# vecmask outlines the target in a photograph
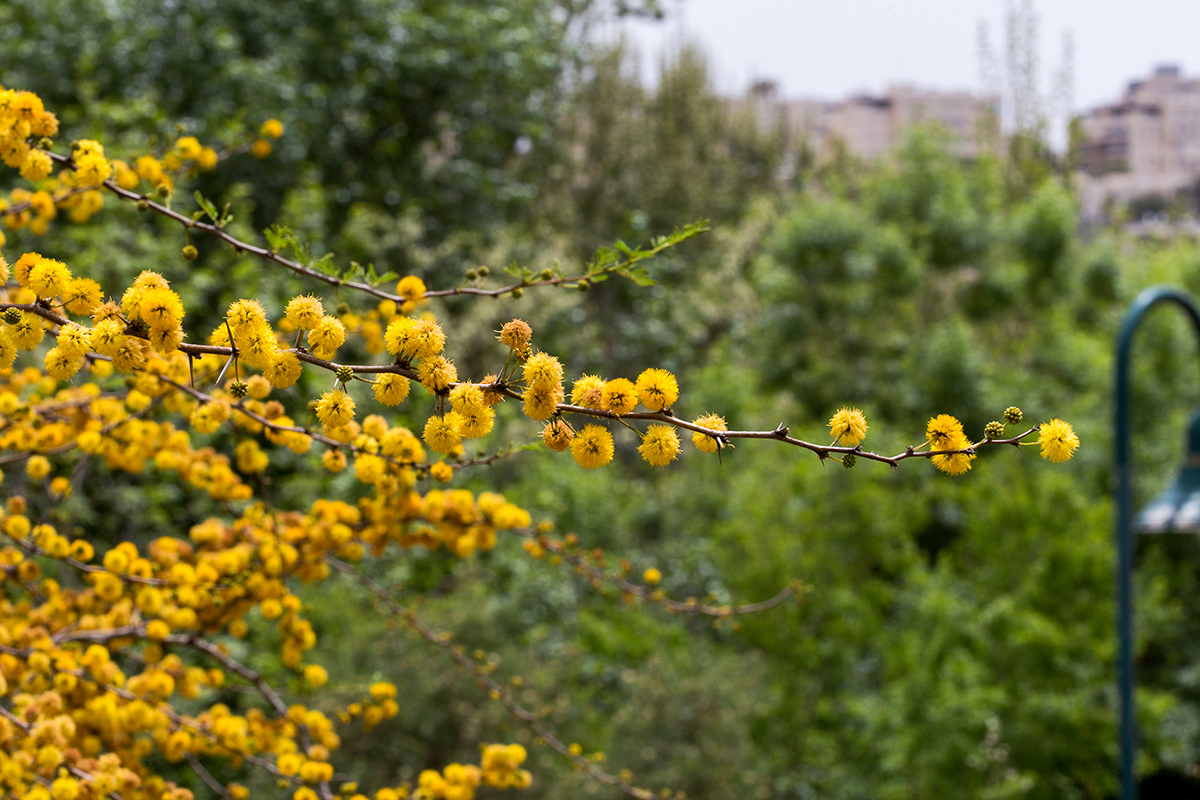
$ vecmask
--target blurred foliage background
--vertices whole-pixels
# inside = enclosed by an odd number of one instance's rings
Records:
[[[100,137],[115,155],[163,146],[183,127],[206,143],[228,139],[274,115],[288,130],[269,160],[234,159],[202,177],[198,189],[235,209],[234,235],[254,240],[268,224],[287,223],[317,249],[449,288],[480,264],[572,268],[614,238],[636,243],[704,217],[714,231],[653,262],[654,287],[607,281],[589,292],[527,292],[524,299],[441,304],[461,373],[479,379],[500,357],[491,332],[513,315],[532,322],[537,346],[563,357],[569,371],[633,377],[647,365],[678,372],[682,413],[722,412],[733,428],[772,428],[783,418],[800,437],[823,439],[826,419],[840,404],[860,404],[872,425],[867,445],[891,453],[921,439],[929,415],[955,413],[975,436],[1008,405],[1021,405],[1029,420],[1070,419],[1084,443],[1075,461],[1054,467],[1028,453],[985,451],[968,475],[952,480],[915,461],[894,470],[864,461],[852,471],[770,443],[744,443],[718,461],[692,451],[668,470],[649,469],[620,436],[617,465],[589,474],[548,453],[523,452],[460,478],[469,488],[497,488],[591,547],[661,570],[670,596],[754,602],[799,579],[804,600],[728,626],[672,616],[595,592],[568,567],[531,559],[514,539],[466,562],[417,550],[375,568],[466,647],[493,653],[528,705],[548,711],[550,725],[640,784],[694,798],[1102,798],[1116,796],[1110,406],[1113,339],[1123,309],[1141,288],[1166,281],[1200,292],[1200,249],[1188,238],[1136,238],[1117,228],[1080,227],[1066,167],[1045,147],[1020,146],[967,164],[950,157],[940,131],[920,128],[880,163],[788,161],[785,132],[758,125],[715,93],[703,53],[685,45],[661,65],[655,91],[638,83],[635,52],[593,34],[614,13],[660,14],[657,5],[553,0],[288,0],[284,2],[11,0],[0,6],[0,83],[37,91],[64,122],[62,139]],[[475,756],[479,741],[531,741],[533,737],[427,647],[384,622],[361,593],[335,583],[308,593],[331,705],[383,677],[400,685],[402,714],[367,736],[346,735],[344,768],[370,785]],[[1193,539],[1139,542],[1137,583],[1142,763],[1147,791],[1174,791],[1200,776],[1200,549]],[[161,271],[184,291],[193,330],[210,329],[232,298],[255,295],[277,312],[289,296],[322,288],[202,240],[196,265],[180,260],[181,230],[113,202],[87,226],[59,225],[47,240],[12,232],[9,253],[37,249],[112,287],[147,268]],[[1139,503],[1172,479],[1200,371],[1184,320],[1156,316],[1138,338],[1134,409]],[[221,508],[161,479],[95,474],[69,507],[78,524],[113,542],[180,532]],[[314,490],[354,497],[354,481],[280,454],[267,475],[281,486],[274,502],[304,506]],[[611,795],[541,748],[531,747],[532,798]],[[504,413],[489,447],[534,442],[538,428]],[[250,662],[283,681],[280,664]],[[265,623],[246,645],[273,634]],[[208,789],[182,772],[201,798]]]

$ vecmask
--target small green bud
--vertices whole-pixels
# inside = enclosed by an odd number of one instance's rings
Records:
[[[335,375],[339,381],[344,384],[347,383],[353,379],[354,373],[352,367],[344,365],[337,368]]]
[[[319,402],[316,398],[308,401],[307,406],[307,410],[311,413],[315,413]]]
[[[581,281],[577,284],[577,289],[581,292],[588,292],[590,289],[590,283],[585,280]]]
[[[149,202],[145,199],[140,199],[137,204],[137,210],[140,212],[147,212],[149,209]]]
[[[842,464],[844,468],[849,469],[853,468],[856,463],[856,456],[852,453],[847,453],[842,458]]]
[[[520,287],[515,287],[511,292],[511,296],[514,298],[519,298],[523,296],[523,289]]]
[[[17,325],[23,320],[23,312],[19,309],[13,308],[9,308],[4,311],[3,318],[4,322],[10,325]]]
[[[344,316],[350,313],[351,310],[349,304],[345,302],[342,302],[337,305],[336,310],[336,314],[339,316]]]
[[[487,277],[490,272],[489,267],[485,265],[480,265],[476,271],[480,278]]]
[[[542,280],[550,280],[554,277],[554,273],[552,269],[547,268],[540,272],[539,277]]]
[[[160,197],[169,197],[171,193],[171,189],[167,185],[163,184],[159,184],[156,188],[156,194]]]
[[[70,142],[70,149],[73,151],[77,150],[81,147],[80,142],[78,140]]]
[[[135,388],[137,384],[137,379],[133,376],[126,376],[123,382],[126,388],[131,389]]]
[[[53,147],[53,141],[48,137],[43,137],[38,140],[37,145],[40,149],[50,151]]]
[[[198,256],[198,252],[196,248],[190,244],[182,247],[182,257],[187,261],[191,262],[196,260]]]
[[[1009,424],[1017,424],[1021,422],[1023,418],[1023,414],[1020,408],[1013,406],[1007,408],[1004,413],[1004,419]]]
[[[231,396],[237,399],[241,399],[247,396],[249,391],[248,383],[241,380],[235,380],[230,384],[229,389]]]
[[[993,421],[986,424],[984,432],[987,439],[997,439],[1002,437],[1004,432],[1005,424],[998,421]]]
[[[471,269],[466,272],[466,276],[467,280],[475,280],[478,275],[477,271],[475,269]]]

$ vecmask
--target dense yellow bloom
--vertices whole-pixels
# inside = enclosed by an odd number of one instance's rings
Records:
[[[481,438],[491,432],[494,424],[495,412],[492,407],[484,405],[477,408],[456,412],[461,416],[460,432],[464,439],[472,439]]]
[[[56,260],[43,258],[31,267],[28,274],[28,286],[40,297],[46,298],[58,296],[67,290],[72,277],[66,265]]]
[[[523,368],[525,381],[529,387],[557,387],[561,385],[563,372],[562,366],[558,359],[544,352],[540,352],[530,357],[525,363]]]
[[[263,370],[264,377],[268,380],[273,388],[284,389],[293,386],[299,378],[302,372],[302,365],[295,353],[286,351],[276,351]]]
[[[543,420],[548,419],[556,413],[558,404],[563,400],[563,392],[560,386],[532,385],[525,392],[523,396],[525,415],[534,420]]]
[[[316,327],[325,316],[324,307],[318,298],[311,296],[297,296],[290,300],[286,308],[286,318],[296,329],[311,329]]]
[[[324,667],[314,664],[309,664],[304,668],[303,677],[308,684],[314,687],[320,687],[325,685],[328,681],[328,674]]]
[[[719,442],[713,437],[704,433],[694,432],[691,437],[693,445],[702,452],[713,453],[719,449]],[[692,423],[716,431],[724,431],[728,430],[724,417],[714,414],[707,414],[696,418]]]
[[[667,370],[651,368],[642,372],[637,379],[636,388],[639,399],[645,407],[653,411],[659,411],[670,407],[678,398],[679,392],[676,377]]]
[[[61,296],[67,310],[73,314],[86,315],[90,314],[99,307],[103,299],[102,289],[96,281],[86,278],[76,278],[71,281]]]
[[[440,354],[422,361],[418,369],[418,376],[422,385],[431,392],[436,393],[444,391],[457,380],[457,370],[453,363]]]
[[[282,124],[278,119],[271,118],[262,123],[260,130],[260,134],[264,137],[270,139],[279,139],[283,135],[284,129]]]
[[[603,408],[602,394],[605,383],[603,379],[597,376],[585,374],[575,381],[572,388],[571,399],[572,404],[589,408],[599,409]]]
[[[1060,463],[1071,459],[1080,445],[1080,441],[1070,424],[1059,419],[1052,419],[1041,426],[1038,436],[1041,456],[1054,463]]]
[[[315,413],[322,424],[330,428],[339,428],[347,424],[354,418],[355,403],[347,392],[338,389],[324,393],[317,404]]]
[[[426,286],[422,280],[417,276],[409,275],[399,280],[397,286],[397,294],[405,299],[405,305],[414,304],[422,300],[426,291]]]
[[[674,427],[666,424],[652,424],[647,430],[638,449],[644,460],[653,466],[664,466],[676,458],[680,451],[680,442]]]
[[[430,417],[426,423],[423,433],[423,439],[430,448],[436,452],[446,454],[452,454],[458,452],[461,448],[462,437],[459,429],[461,420],[460,416],[454,411],[441,416],[435,415]]]
[[[57,381],[69,381],[82,367],[84,359],[82,355],[73,356],[64,352],[57,346],[47,351],[44,360],[45,372]]]
[[[945,455],[935,455],[930,459],[940,471],[952,475],[962,475],[971,468],[971,462],[977,457],[972,453],[956,453]],[[943,443],[935,447],[940,450],[957,450],[969,448],[973,443],[960,431],[942,439]]]
[[[661,571],[654,567],[650,567],[645,570],[643,574],[643,581],[649,585],[656,585],[661,582],[662,576]]]
[[[594,469],[607,464],[611,461],[614,453],[614,444],[612,435],[604,428],[595,424],[590,424],[581,429],[571,442],[572,454],[578,464],[585,469]]]
[[[19,167],[21,176],[27,180],[35,183],[45,179],[52,172],[53,162],[48,154],[38,149],[30,149]]]
[[[865,438],[868,427],[865,417],[860,409],[843,407],[834,414],[829,423],[831,434],[837,444],[849,447],[853,447],[861,443]]]
[[[385,373],[378,376],[374,382],[374,395],[377,401],[385,405],[392,406],[397,405],[406,399],[410,390],[410,383],[406,377],[393,373]]]
[[[563,452],[570,447],[575,434],[568,424],[563,419],[555,419],[545,425],[542,432],[542,439],[546,446],[553,452]]]
[[[498,334],[499,341],[514,351],[523,351],[531,345],[532,330],[528,323],[520,319],[513,319],[503,325]]]
[[[958,449],[948,446],[952,442],[957,441],[964,436],[963,428],[958,419],[950,415],[942,414],[930,419],[927,428],[926,436],[931,448],[935,450]]]
[[[601,392],[602,408],[616,415],[622,415],[630,413],[636,406],[638,402],[638,395],[635,385],[629,380],[622,378],[616,378],[606,382]]]
[[[341,321],[334,317],[326,315],[310,330],[307,338],[310,349],[314,355],[320,358],[330,358],[345,341],[345,327]]]

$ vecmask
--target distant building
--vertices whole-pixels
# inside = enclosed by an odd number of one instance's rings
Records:
[[[795,143],[805,140],[817,157],[830,154],[839,142],[849,153],[866,160],[878,158],[899,143],[906,129],[921,123],[939,123],[949,132],[952,150],[959,157],[968,159],[976,157],[983,146],[984,134],[997,124],[999,109],[996,99],[964,92],[945,92],[919,89],[912,86],[894,86],[881,96],[859,95],[837,102],[810,100],[778,100],[774,83],[762,81],[753,85],[746,101],[750,104],[760,124],[769,125],[783,121]]]
[[[1131,82],[1119,102],[1093,109],[1081,117],[1082,139],[1080,145],[1081,165],[1088,178],[1084,183],[1083,202],[1085,216],[1097,216],[1109,200],[1127,201],[1151,195],[1168,197],[1200,180],[1200,79],[1184,80],[1177,66],[1159,66],[1147,80]]]

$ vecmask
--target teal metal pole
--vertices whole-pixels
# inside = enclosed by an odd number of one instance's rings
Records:
[[[1178,289],[1160,286],[1147,289],[1137,296],[1126,315],[1119,335],[1116,358],[1115,393],[1115,441],[1117,578],[1116,582],[1118,653],[1120,779],[1122,800],[1137,800],[1138,790],[1134,769],[1137,743],[1134,692],[1136,683],[1134,657],[1132,578],[1134,551],[1131,508],[1129,358],[1134,333],[1149,310],[1161,303],[1176,303],[1187,313],[1200,338],[1200,313],[1189,297]]]

